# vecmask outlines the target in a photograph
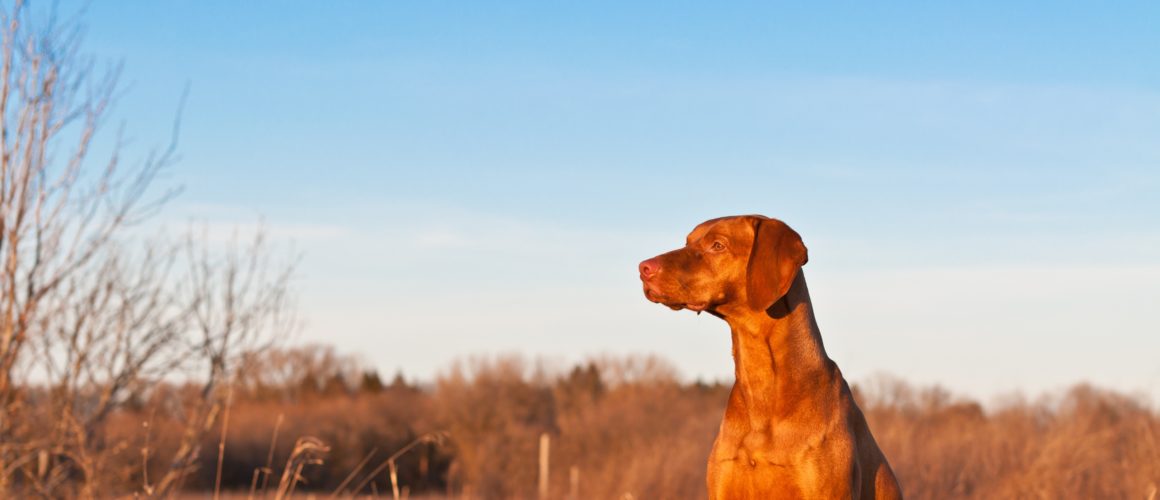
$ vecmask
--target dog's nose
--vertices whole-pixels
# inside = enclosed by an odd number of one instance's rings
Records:
[[[660,270],[660,265],[656,257],[640,262],[639,271],[642,278],[650,278],[656,274]]]

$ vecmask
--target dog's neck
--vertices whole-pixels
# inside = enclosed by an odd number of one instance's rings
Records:
[[[834,384],[834,377],[840,377],[824,349],[803,274],[799,270],[794,282],[785,296],[767,310],[758,312],[743,306],[733,309],[719,307],[718,312],[731,326],[736,381],[735,390],[743,399],[746,416],[751,422],[751,426],[764,427],[770,424],[768,418],[784,418],[813,405],[819,397],[826,398]]]

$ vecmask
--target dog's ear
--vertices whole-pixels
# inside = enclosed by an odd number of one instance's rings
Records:
[[[749,304],[753,309],[763,311],[770,307],[787,293],[801,267],[808,261],[807,250],[798,233],[779,220],[766,218],[755,218],[754,239],[747,267],[747,295]]]

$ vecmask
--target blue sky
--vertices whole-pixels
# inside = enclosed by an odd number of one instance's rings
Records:
[[[727,326],[712,317],[670,312],[642,299],[634,265],[640,260],[679,245],[696,222],[725,214],[760,213],[784,219],[802,233],[812,257],[806,268],[828,350],[852,381],[883,372],[977,396],[1053,390],[1083,379],[1160,399],[1160,195],[1160,30],[1160,5],[1146,2],[1093,6],[1013,2],[786,5],[776,3],[634,2],[124,2],[95,2],[86,9],[87,47],[99,57],[124,61],[126,91],[117,112],[138,150],[164,141],[183,87],[191,85],[181,136],[182,160],[164,180],[186,190],[161,217],[178,225],[193,217],[219,227],[251,224],[261,215],[275,235],[305,252],[298,287],[306,326],[298,341],[329,341],[381,367],[429,379],[457,357],[516,351],[568,362],[591,354],[654,352],[671,359],[687,377],[730,378]]]

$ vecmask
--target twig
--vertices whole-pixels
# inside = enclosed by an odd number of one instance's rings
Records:
[[[266,464],[263,470],[264,474],[262,484],[262,488],[263,498],[267,497],[269,479],[273,472],[272,465],[276,447],[278,434],[281,426],[284,420],[284,414],[280,413],[278,416],[272,436],[267,459]]]
[[[227,437],[229,423],[229,419],[232,407],[233,386],[231,382],[227,387],[226,407],[220,434],[217,465],[215,480],[215,485],[213,499],[220,500],[221,480],[225,446]]]
[[[361,471],[377,451],[377,446],[368,453],[348,475],[340,484],[328,498],[335,498],[342,493],[343,489],[352,481],[359,471]]]
[[[385,468],[390,468],[395,471],[395,463],[398,458],[416,446],[423,443],[442,443],[447,437],[447,432],[439,431],[422,435],[405,446],[392,455],[372,471],[351,493],[357,494]],[[397,474],[392,473],[391,476],[393,492],[395,500],[399,500],[399,493],[397,481]]]
[[[301,472],[306,464],[322,464],[321,456],[328,452],[329,448],[315,437],[302,437],[296,443],[295,447],[288,458],[275,496],[276,500],[288,498],[292,495],[296,486],[302,479]]]
[[[149,482],[148,470],[149,470],[148,464],[150,448],[151,422],[155,416],[156,408],[153,408],[150,413],[150,418],[142,423],[145,430],[145,440],[144,445],[141,451],[142,455],[143,487],[146,496],[151,496],[153,493],[153,489]]]

